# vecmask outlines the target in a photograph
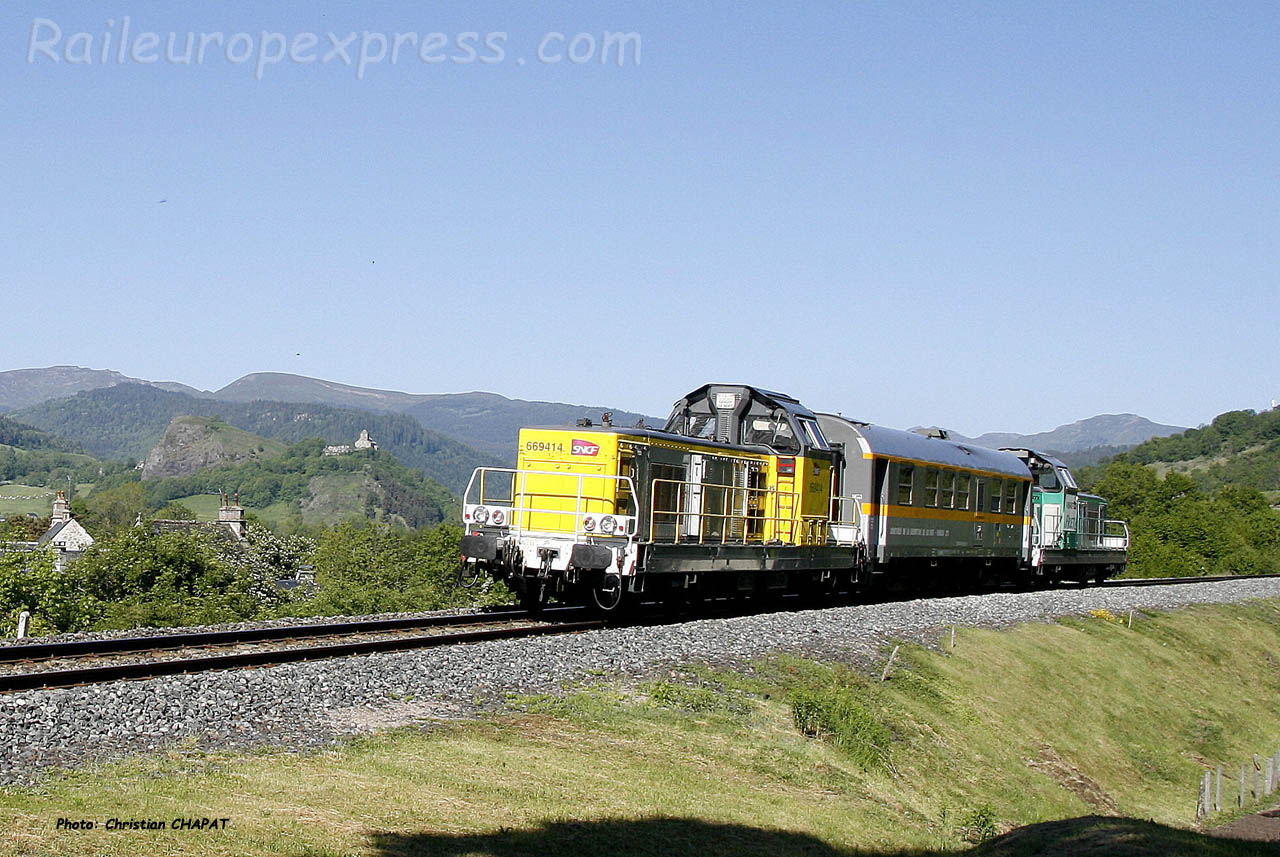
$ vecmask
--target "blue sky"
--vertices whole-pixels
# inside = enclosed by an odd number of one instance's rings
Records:
[[[809,404],[895,426],[941,423],[967,433],[1040,430],[1097,413],[1127,411],[1185,426],[1280,397],[1280,6],[1267,3],[770,3],[638,4],[346,3],[8,3],[0,7],[0,189],[0,284],[7,299],[0,369],[72,363],[215,389],[250,371],[283,371],[417,393],[484,389],[515,397],[605,404],[662,414],[681,393],[709,380],[739,380],[793,393]],[[448,43],[424,63],[407,40],[396,64],[356,60],[396,33],[443,33]],[[217,32],[202,63],[166,61],[166,38]],[[598,61],[605,32],[639,34],[640,56]],[[342,57],[323,63],[330,33],[357,36]],[[305,32],[319,39],[309,64],[287,58]],[[116,54],[125,16],[138,58]],[[143,31],[159,34],[155,51],[136,40]],[[88,45],[92,64],[71,63]]]

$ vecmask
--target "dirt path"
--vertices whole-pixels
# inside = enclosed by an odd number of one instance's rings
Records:
[[[1280,807],[1244,817],[1224,826],[1206,830],[1205,834],[1216,837],[1266,842],[1280,842]]]

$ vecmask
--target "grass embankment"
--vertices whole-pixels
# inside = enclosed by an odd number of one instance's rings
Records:
[[[897,671],[883,684],[839,667],[790,658],[769,659],[740,674],[696,667],[634,690],[604,683],[557,696],[512,700],[516,712],[491,720],[388,733],[310,756],[279,754],[231,756],[174,752],[53,779],[43,789],[0,792],[0,853],[25,855],[174,854],[223,855],[534,855],[643,854],[763,855],[938,854],[1019,825],[1042,825],[981,846],[979,854],[1262,855],[1274,846],[1220,841],[1183,829],[1194,813],[1196,780],[1204,762],[1234,764],[1280,739],[1280,604],[1269,602],[1138,617],[1132,630],[1105,616],[1000,631],[962,631],[951,655],[904,648]],[[109,819],[231,818],[226,830],[109,833],[100,827]],[[97,831],[57,831],[58,818],[97,820]],[[1154,820],[1098,819],[1108,813]]]

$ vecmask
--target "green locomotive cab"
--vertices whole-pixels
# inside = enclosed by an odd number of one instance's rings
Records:
[[[1048,582],[1067,580],[1100,582],[1123,571],[1126,565],[1129,534],[1126,522],[1107,518],[1107,501],[1099,496],[1081,492],[1070,470],[1062,461],[1044,453],[1026,449],[1007,449],[1026,463],[1033,476],[1030,565],[1034,575]]]

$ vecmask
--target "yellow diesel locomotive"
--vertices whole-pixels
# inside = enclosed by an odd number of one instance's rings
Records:
[[[538,608],[551,598],[612,611],[636,600],[754,595],[774,592],[831,593],[880,579],[906,583],[926,576],[965,585],[979,578],[1004,579],[1032,573],[1031,471],[1016,454],[955,444],[943,437],[886,429],[828,414],[815,414],[791,396],[743,385],[708,384],[678,400],[662,430],[580,421],[575,427],[522,429],[516,468],[477,468],[464,497],[461,552],[465,578],[504,580],[528,607]],[[1114,552],[1105,555],[1113,572],[1124,560]]]

